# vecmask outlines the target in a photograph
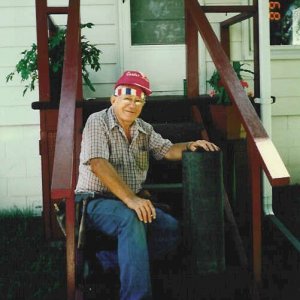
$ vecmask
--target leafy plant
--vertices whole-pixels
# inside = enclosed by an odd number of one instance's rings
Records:
[[[34,42],[30,49],[26,50],[21,53],[23,56],[17,64],[15,70],[6,76],[6,82],[11,81],[17,72],[21,77],[21,81],[29,81],[29,83],[25,85],[25,89],[23,91],[23,97],[28,90],[32,91],[35,87],[35,83],[38,78],[37,55],[37,46]],[[63,66],[65,43],[66,33],[66,29],[64,26],[63,28],[59,28],[55,34],[50,36],[48,40],[49,62],[50,74],[59,74],[62,70]],[[88,41],[83,34],[80,39],[81,43],[82,74],[82,76],[85,83],[93,92],[95,89],[89,78],[88,65],[93,70],[97,72],[100,68],[100,55],[102,51]],[[89,23],[79,25],[82,28],[92,28],[95,24]]]
[[[217,96],[217,104],[230,104],[230,99],[222,83],[221,78],[219,73],[216,69],[212,74],[211,78],[206,82],[213,88],[213,90],[209,92],[210,96]],[[244,89],[249,87],[248,83],[244,80],[241,73],[245,72],[246,73],[254,74],[254,72],[250,70],[243,68],[245,64],[238,61],[234,61],[233,63],[233,67],[240,82]]]

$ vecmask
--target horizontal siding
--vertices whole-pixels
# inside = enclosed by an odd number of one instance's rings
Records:
[[[95,24],[108,24],[113,25],[111,24],[116,24],[117,20],[116,9],[115,5],[97,5],[93,6],[83,6],[81,10],[81,22],[84,23],[91,22]]]
[[[101,45],[104,44],[118,44],[118,29],[116,25],[97,25],[92,29],[83,31],[82,34],[84,34],[86,37],[88,39],[93,43]]]
[[[96,25],[111,25],[116,23],[116,6],[111,4],[107,4],[105,5],[96,5],[82,6],[81,9],[80,13],[81,17],[81,23],[88,23],[88,22],[92,23]],[[55,22],[55,24],[60,25],[66,25],[67,21],[67,19],[66,15],[52,15],[52,17]]]
[[[39,114],[35,111],[33,111],[28,105],[24,105],[22,106],[2,106],[0,110],[0,126],[9,126],[22,125],[22,124],[26,125],[39,124]]]
[[[16,62],[18,62],[22,56],[23,55],[20,53],[24,51],[24,47],[12,47],[14,48],[8,47],[0,47],[0,57],[5,57],[6,59],[2,61],[1,62],[1,67],[7,67],[11,68],[15,66],[16,64]],[[1,76],[0,78],[2,78]]]
[[[0,126],[0,156],[1,160],[0,181],[0,190],[1,200],[0,209],[16,206],[19,207],[30,207],[34,209],[42,204],[42,196],[40,158],[38,149],[39,131],[39,125],[29,126],[22,124],[19,126],[1,126],[2,124]]]
[[[300,97],[300,77],[299,80],[294,78],[272,78],[272,86],[271,91],[274,96],[282,98],[283,97]]]
[[[22,7],[34,7],[35,5],[35,0],[15,0],[11,1],[1,0],[0,3],[0,7],[3,8]]]
[[[14,70],[16,64],[21,57],[21,52],[30,47],[36,40],[35,0],[15,0],[13,1],[0,1],[0,8],[1,12],[0,29],[0,82],[0,157],[2,164],[0,172],[0,209],[16,206],[33,208],[35,211],[38,206],[40,213],[42,202],[41,161],[39,154],[39,111],[31,110],[31,103],[38,100],[38,90],[28,93],[22,98],[24,83],[20,83],[20,78],[17,74],[15,79],[7,84],[5,80],[6,75]],[[84,85],[85,97],[110,96],[113,86],[119,75],[119,50],[116,0],[82,0],[81,23],[92,22],[96,25],[91,29],[82,30],[84,35],[103,52],[101,56],[101,70],[97,73],[91,72],[91,80],[95,82],[96,93],[89,91]],[[48,0],[48,6],[62,6],[67,5],[69,1],[57,0]],[[56,18],[58,24],[66,24],[66,16]]]
[[[24,87],[23,85],[18,85],[18,87],[15,83],[15,85],[5,85],[1,86],[1,90],[0,94],[1,94],[0,109],[2,109],[1,107],[6,106],[22,106],[26,105],[29,109],[30,107],[32,102],[38,100],[38,92],[37,88],[32,92],[27,92],[24,97],[22,95]],[[13,82],[19,83],[19,79],[17,79]]]
[[[292,78],[298,78],[300,81],[300,60],[292,60],[287,59],[283,60],[273,60],[271,66],[272,77],[273,79]]]
[[[276,96],[276,101],[272,106],[272,114],[273,116],[277,116],[286,115],[284,116],[293,115],[300,115],[300,96],[296,97],[279,97],[274,93],[271,94],[275,96]]]
[[[32,44],[36,42],[36,30],[35,26],[31,26],[33,27],[14,27],[6,28],[8,27],[1,28],[0,26],[0,36],[2,37],[0,40],[0,47],[7,47],[11,48],[18,47],[25,47],[22,49],[25,49]],[[2,66],[2,62],[6,59],[0,57],[0,62]]]
[[[282,115],[280,116],[273,116],[272,121],[272,139],[282,158],[291,176],[291,183],[300,183],[300,162],[299,158],[300,146],[299,132],[300,128],[300,116],[288,116]]]
[[[7,27],[5,28],[14,27],[26,27],[35,26],[36,22],[36,18],[35,9],[32,7],[2,7],[1,10],[0,27]]]

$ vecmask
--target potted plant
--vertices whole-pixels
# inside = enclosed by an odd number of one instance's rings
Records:
[[[209,93],[211,97],[216,97],[216,104],[229,105],[230,105],[230,99],[222,83],[221,78],[219,72],[215,70],[212,75],[210,79],[206,82],[213,88]],[[233,61],[232,65],[235,72],[243,88],[248,89],[249,87],[248,83],[244,79],[242,75],[242,73],[249,73],[253,75],[254,73],[253,71],[243,68],[245,64],[238,61]],[[251,92],[248,92],[248,96],[252,96]]]
[[[62,71],[63,66],[66,31],[66,27],[58,28],[58,30],[54,34],[50,36],[48,40],[50,83],[50,96],[52,101],[59,101],[60,95]],[[36,81],[38,78],[37,55],[37,46],[34,42],[30,49],[26,50],[21,53],[23,56],[17,64],[14,71],[10,73],[6,76],[6,82],[12,80],[17,72],[21,77],[21,81],[28,81],[23,91],[23,97],[28,90],[34,90]],[[80,39],[81,43],[82,71],[82,76],[85,83],[93,92],[95,89],[89,78],[88,66],[93,70],[97,72],[100,68],[100,55],[102,52],[94,45],[89,42],[83,34]],[[84,24],[81,24],[81,28],[91,28],[95,25],[91,23]]]
[[[209,91],[209,95],[213,98],[213,102],[210,108],[212,118],[215,128],[224,136],[229,139],[233,139],[242,138],[246,136],[245,132],[237,115],[231,104],[230,98],[225,89],[222,83],[221,78],[219,72],[215,70],[210,78],[207,82],[213,89]],[[240,82],[244,89],[248,89],[250,87],[243,77],[244,73],[254,74],[254,72],[243,67],[245,64],[238,61],[234,61],[232,65]],[[253,96],[251,91],[247,91],[248,97],[252,97]]]

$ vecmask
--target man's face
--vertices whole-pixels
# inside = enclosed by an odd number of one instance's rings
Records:
[[[121,124],[127,124],[131,125],[140,114],[142,110],[143,106],[145,102],[140,97],[132,95],[121,95],[119,96],[112,96],[111,99],[112,106],[115,114],[118,120]]]

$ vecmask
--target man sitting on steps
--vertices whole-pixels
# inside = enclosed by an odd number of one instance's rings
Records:
[[[134,71],[126,71],[120,78],[115,86],[114,94],[111,98],[111,107],[102,111],[92,114],[88,119],[83,132],[80,159],[79,176],[75,194],[90,193],[94,195],[87,207],[86,216],[87,226],[92,229],[117,238],[118,242],[117,252],[102,251],[96,254],[104,270],[110,268],[114,263],[118,265],[120,273],[120,299],[125,300],[152,299],[152,294],[149,267],[149,259],[162,257],[177,246],[179,239],[179,230],[178,221],[170,215],[158,208],[147,198],[139,195],[147,175],[150,154],[156,159],[181,160],[183,150],[196,151],[198,147],[208,151],[218,151],[219,149],[215,144],[202,140],[173,144],[154,131],[152,126],[139,118],[147,97],[151,94],[150,85],[146,76],[140,72]]]

